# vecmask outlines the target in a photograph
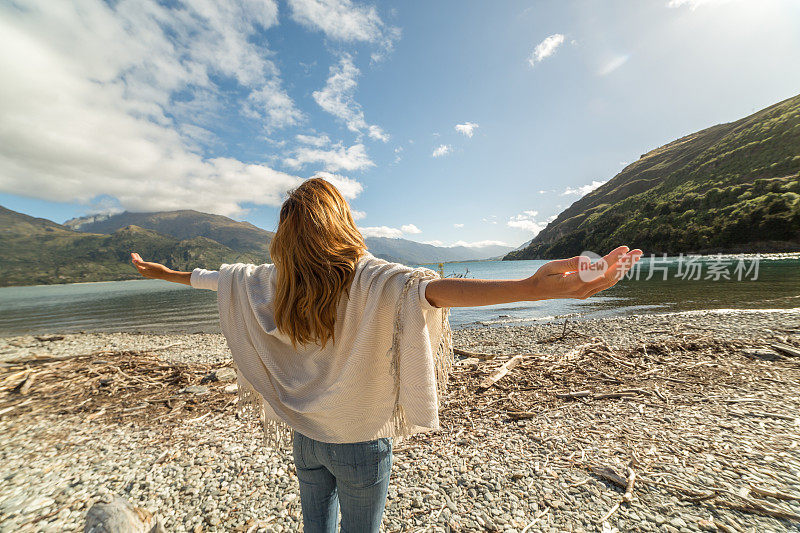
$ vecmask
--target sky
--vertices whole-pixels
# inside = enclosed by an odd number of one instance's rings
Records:
[[[740,118],[800,92],[800,3],[795,0],[465,1],[366,2],[346,0],[70,0],[0,0],[0,199],[0,206],[58,222],[94,213],[191,209],[224,215],[274,231],[280,204],[287,190],[316,175],[332,181],[348,199],[363,235],[398,237],[445,246],[501,244],[516,247],[530,240],[556,215],[648,151],[696,130]]]

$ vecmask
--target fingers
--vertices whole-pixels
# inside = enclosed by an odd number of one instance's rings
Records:
[[[560,274],[578,271],[582,262],[586,263],[590,262],[590,258],[587,256],[575,256],[567,259],[555,260],[551,261],[546,264],[547,268],[549,274]]]
[[[576,256],[566,259],[552,261],[547,264],[548,268],[548,273],[555,274],[559,273],[564,274],[577,271],[586,270],[587,265],[591,265],[591,257],[582,255]],[[618,261],[620,257],[624,256],[630,249],[624,245],[616,248],[610,252],[595,264],[605,262],[608,269]],[[583,264],[583,270],[581,267]]]
[[[609,269],[622,257],[629,252],[628,246],[623,245],[616,248],[610,252],[602,258],[607,264]]]
[[[615,263],[598,279],[585,284],[583,290],[585,295],[581,298],[585,298],[603,290],[605,290],[615,285],[633,266],[642,256],[643,252],[639,249],[636,249],[613,258]]]
[[[639,249],[635,249],[617,257],[614,264],[610,266],[608,274],[616,279],[617,281],[623,277],[643,255],[643,252]]]

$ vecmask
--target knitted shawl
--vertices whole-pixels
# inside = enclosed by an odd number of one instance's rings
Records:
[[[273,312],[273,299],[277,272],[273,264],[224,264],[219,268],[218,303],[221,328],[233,357],[238,379],[240,409],[260,415],[264,430],[265,444],[275,449],[290,445],[296,430],[315,440],[332,443],[360,442],[385,437],[405,436],[439,429],[438,402],[445,392],[453,360],[452,339],[448,317],[450,308],[437,308],[421,302],[421,283],[440,276],[428,268],[414,268],[380,259],[367,252],[358,262],[348,294],[344,293],[338,304],[335,325],[335,342],[328,341],[323,350],[319,342],[293,347],[289,338],[276,328]]]

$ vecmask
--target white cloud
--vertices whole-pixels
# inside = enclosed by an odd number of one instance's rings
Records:
[[[401,238],[403,233],[401,229],[393,228],[385,226],[377,226],[375,227],[360,227],[358,228],[364,237],[376,237],[397,238]]]
[[[0,46],[7,51],[0,59],[0,191],[53,201],[91,204],[100,196],[114,197],[123,209],[147,211],[187,208],[228,215],[242,214],[242,202],[278,206],[283,193],[303,180],[261,164],[245,163],[229,157],[205,158],[197,146],[214,140],[210,125],[218,114],[232,110],[257,119],[267,128],[281,127],[300,120],[300,114],[281,86],[278,69],[270,59],[270,51],[251,37],[277,22],[277,6],[273,0],[241,2],[178,2],[165,6],[150,0],[123,0],[109,4],[95,0],[78,0],[68,3],[31,0],[22,8],[0,3]],[[237,88],[242,97],[228,102],[219,92],[219,81]]]
[[[323,89],[312,93],[313,98],[322,109],[343,121],[349,130],[360,134],[365,129],[370,138],[384,142],[389,141],[389,136],[378,125],[371,125],[366,122],[363,110],[355,100],[354,96],[357,85],[356,79],[360,75],[360,71],[355,65],[350,55],[343,55],[338,63],[330,67],[329,76]]]
[[[460,133],[470,138],[474,135],[474,131],[480,126],[476,123],[466,122],[467,123],[455,125],[455,130]]]
[[[598,75],[603,76],[608,75],[622,66],[628,61],[630,57],[628,54],[624,54],[613,57],[609,59],[601,65],[598,71]]]
[[[340,170],[351,171],[364,169],[376,165],[369,157],[363,144],[356,144],[348,148],[344,147],[342,143],[338,143],[329,149],[314,148],[306,146],[302,146],[295,149],[292,156],[284,158],[284,163],[291,168],[299,169],[309,164],[322,164],[325,170],[332,172],[336,172]]]
[[[561,193],[562,196],[569,195],[576,195],[583,196],[605,184],[609,180],[601,181],[593,180],[591,184],[586,185],[577,187],[567,187],[563,193]]]
[[[348,177],[328,172],[318,172],[312,177],[320,177],[333,184],[346,199],[355,199],[363,190],[363,185],[359,182]]]
[[[454,228],[459,229],[464,227],[464,224],[462,223],[455,223],[453,224]]]
[[[497,216],[495,215],[490,215],[487,217],[482,218],[482,221],[485,222],[493,224],[497,224]]]
[[[546,227],[547,222],[543,223],[536,220],[539,212],[532,210],[526,210],[521,214],[510,217],[506,224],[510,227],[520,229],[531,232],[536,235]]]
[[[269,130],[282,127],[296,125],[305,118],[301,111],[295,107],[294,103],[288,95],[282,90],[279,80],[274,79],[267,82],[261,88],[251,92],[243,106],[245,115],[255,119],[263,119],[265,128]]]
[[[463,241],[458,241],[452,244],[450,247],[462,246],[472,248],[480,248],[488,246],[510,246],[503,241],[493,240],[489,240],[470,242],[465,241],[461,240]]]
[[[529,63],[532,67],[544,59],[554,54],[559,46],[564,43],[565,37],[563,34],[554,34],[547,37],[536,46],[528,60]]]
[[[379,126],[373,125],[369,125],[368,130],[368,134],[370,138],[384,142],[389,142],[390,136],[382,130]]]
[[[330,138],[326,135],[318,136],[298,134],[295,137],[297,141],[301,143],[306,144],[317,147],[321,147],[326,146],[330,143]]]
[[[288,0],[292,19],[309,29],[322,31],[328,38],[349,42],[370,42],[379,46],[379,50],[371,55],[373,61],[378,61],[393,50],[394,44],[400,37],[400,29],[385,24],[378,14],[374,6],[357,5],[349,0]]]
[[[711,5],[716,5],[726,3],[732,0],[669,0],[667,3],[667,7],[674,8],[679,8],[684,6],[688,6],[692,11],[700,7]]]
[[[451,146],[442,144],[435,148],[432,153],[432,157],[436,158],[449,154],[451,151]]]
[[[401,238],[405,234],[418,234],[423,232],[415,225],[413,224],[405,224],[399,229],[386,226],[360,227],[358,228],[364,237],[374,237]]]
[[[366,217],[367,216],[366,212],[362,211],[354,210],[351,209],[351,213],[352,215],[354,220],[360,220]]]
[[[420,241],[424,244],[448,248],[459,247],[480,248],[490,246],[510,246],[503,241],[495,240],[474,241],[472,242],[460,240],[446,246],[441,240],[429,240],[427,241]]]

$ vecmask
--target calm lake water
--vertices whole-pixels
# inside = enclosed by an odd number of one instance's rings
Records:
[[[797,254],[759,257],[707,256],[693,262],[691,268],[685,257],[643,258],[639,263],[639,273],[621,281],[614,287],[586,300],[552,300],[469,308],[451,309],[451,323],[454,328],[482,325],[526,324],[570,318],[577,319],[638,313],[654,313],[686,310],[732,308],[737,309],[790,308],[800,306],[800,258]],[[160,281],[143,279],[130,281],[0,288],[0,335],[9,335],[85,331],[195,332],[219,332],[215,293]],[[462,275],[472,278],[495,279],[516,279],[532,275],[545,260],[448,263],[444,267],[445,276]],[[437,270],[437,265],[424,265]]]

